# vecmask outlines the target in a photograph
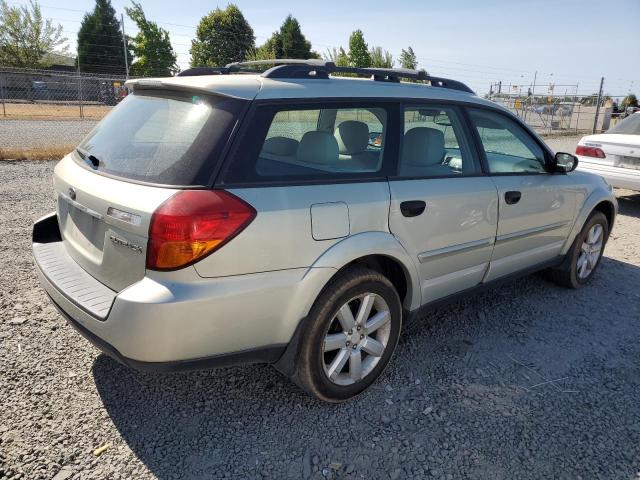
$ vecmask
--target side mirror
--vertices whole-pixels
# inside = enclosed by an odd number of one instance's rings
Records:
[[[554,171],[559,172],[567,173],[575,170],[578,165],[578,158],[574,155],[569,153],[559,152],[555,154],[554,161]]]

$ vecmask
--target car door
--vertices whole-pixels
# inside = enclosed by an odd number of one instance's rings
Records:
[[[497,189],[499,202],[497,236],[490,267],[485,282],[555,259],[559,254],[572,226],[576,200],[576,192],[567,175],[549,173],[545,167],[545,151],[535,138],[515,120],[500,111],[470,108],[468,112],[473,126],[478,136],[486,166]]]
[[[412,105],[404,106],[402,114],[404,123],[401,139],[397,175],[390,179],[391,205],[389,215],[390,230],[398,239],[417,264],[421,281],[422,302],[426,303],[474,286],[481,282],[487,270],[492,253],[497,227],[497,196],[496,187],[489,177],[482,174],[479,160],[464,124],[462,113],[457,107],[444,105]]]

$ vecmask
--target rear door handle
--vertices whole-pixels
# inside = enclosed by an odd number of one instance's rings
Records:
[[[510,205],[518,203],[520,200],[522,195],[520,191],[507,191],[505,194],[505,202]]]
[[[419,200],[413,200],[409,201],[405,201],[400,204],[400,209],[403,216],[408,217],[413,217],[418,216],[423,213],[426,208],[426,202]]]

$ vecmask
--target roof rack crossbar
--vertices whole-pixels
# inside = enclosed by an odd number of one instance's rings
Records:
[[[402,79],[409,79],[418,81],[427,82],[432,86],[457,90],[470,93],[474,93],[467,85],[456,80],[430,76],[423,70],[380,68],[364,68],[344,66],[339,66],[331,61],[316,59],[268,59],[229,63],[224,67],[199,67],[191,68],[179,73],[178,76],[242,73],[261,73],[264,78],[303,78],[326,79],[332,74],[343,73],[371,77],[374,81],[398,82]],[[272,67],[266,70],[260,69],[272,64]]]

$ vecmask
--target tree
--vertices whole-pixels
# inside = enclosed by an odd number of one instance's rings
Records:
[[[638,107],[639,105],[638,100],[635,94],[629,94],[622,100],[621,105],[622,108],[634,107]]]
[[[140,4],[132,0],[133,7],[125,7],[126,14],[136,23],[139,32],[131,40],[131,48],[136,58],[132,65],[132,75],[137,76],[171,76],[178,72],[177,57],[171,45],[168,31],[160,27],[154,22],[147,20]]]
[[[352,33],[349,39],[349,51],[348,56],[350,65],[356,67],[371,67],[371,57],[362,31],[358,29]]]
[[[274,32],[264,45],[260,47],[266,51],[275,53],[275,58],[307,59],[320,57],[317,53],[311,50],[311,44],[301,32],[301,28],[299,23],[292,15],[288,15],[278,31]]]
[[[116,13],[110,0],[97,0],[93,11],[84,15],[78,34],[78,43],[77,47],[79,68],[82,72],[105,73],[124,75],[126,71],[123,38],[120,24],[116,17]],[[130,67],[132,58],[131,54],[127,51],[127,59]]]
[[[342,46],[337,50],[335,47],[330,50],[328,49],[324,55],[324,59],[328,61],[332,61],[335,65],[340,66],[349,66],[349,60],[348,56]]]
[[[230,4],[223,10],[217,8],[201,19],[196,31],[196,39],[192,40],[191,52],[191,66],[223,66],[228,63],[244,60],[249,53],[254,49],[254,43],[255,39],[253,30],[237,6]]]
[[[402,49],[399,61],[401,68],[416,70],[418,64],[416,56],[411,46],[406,49]]]
[[[67,53],[67,47],[62,45],[67,39],[62,36],[62,25],[53,26],[51,19],[43,19],[40,7],[37,1],[31,0],[29,6],[10,7],[4,0],[0,0],[0,65],[23,68],[34,68],[51,65],[53,62],[54,54],[63,55]]]
[[[394,63],[393,56],[387,51],[378,46],[379,47],[372,47],[369,52],[371,60],[371,67],[380,68],[393,68]]]
[[[276,53],[272,46],[266,44],[260,47],[256,48],[249,51],[246,56],[245,59],[249,61],[265,60],[269,60],[276,59],[277,57]]]

